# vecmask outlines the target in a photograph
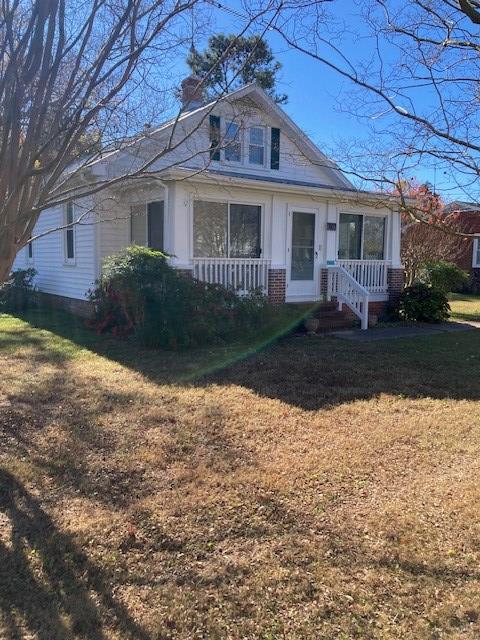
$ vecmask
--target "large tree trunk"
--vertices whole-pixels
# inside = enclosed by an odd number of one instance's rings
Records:
[[[4,283],[8,277],[10,273],[16,256],[21,247],[13,243],[6,233],[5,235],[0,235],[0,285]]]

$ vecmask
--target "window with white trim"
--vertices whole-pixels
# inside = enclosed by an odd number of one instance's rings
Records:
[[[199,201],[194,201],[193,208],[193,239],[194,257],[220,258],[224,257],[237,258],[259,258],[261,254],[261,206],[248,204]]]
[[[339,235],[338,258],[350,260],[383,260],[385,256],[386,218],[383,216],[372,216],[363,214],[341,213],[339,221]]]
[[[249,129],[249,141],[248,158],[249,164],[260,166],[264,166],[265,162],[265,128],[261,126],[254,126]]]
[[[480,237],[475,237],[473,243],[473,255],[472,266],[475,268],[480,268]]]
[[[33,244],[30,240],[27,244],[26,248],[26,252],[27,262],[32,263],[33,261]]]
[[[75,220],[74,215],[74,205],[72,201],[69,201],[65,206],[65,225],[72,225],[74,226],[67,226],[64,231],[65,262],[74,263],[76,255],[75,240],[75,226],[73,224]]]
[[[242,159],[240,133],[240,125],[235,122],[227,122],[225,124],[225,131],[224,142],[225,146],[224,153],[224,161],[240,163]]]

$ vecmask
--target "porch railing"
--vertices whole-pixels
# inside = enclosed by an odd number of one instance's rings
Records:
[[[329,300],[336,298],[338,303],[340,311],[344,302],[361,321],[361,327],[363,330],[368,328],[369,291],[362,285],[342,266],[338,265],[328,267],[327,271],[328,275],[328,283],[327,296]]]
[[[241,295],[244,295],[254,289],[261,289],[264,293],[268,293],[268,272],[271,260],[260,258],[193,258],[193,273],[194,277],[200,280],[211,283],[217,283],[227,287],[231,287]]]
[[[338,260],[337,264],[342,267],[359,283],[371,293],[387,293],[388,289],[388,272],[389,262],[384,260]]]

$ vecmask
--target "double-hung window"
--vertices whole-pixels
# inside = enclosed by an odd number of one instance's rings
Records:
[[[224,155],[225,161],[240,163],[242,158],[241,157],[240,125],[237,123],[227,121],[225,125],[225,140],[224,142],[225,146]]]
[[[361,214],[341,213],[339,223],[339,236],[338,259],[362,260],[383,260],[385,256],[385,242],[386,218],[382,216],[370,216]]]
[[[33,261],[33,244],[30,240],[27,244],[26,249],[26,254],[27,262],[32,263]]]
[[[259,258],[261,254],[261,207],[257,205],[200,201],[194,201],[193,214],[193,235],[194,257],[220,258],[224,257],[237,258]]]
[[[75,239],[75,225],[74,227],[75,218],[74,205],[72,201],[68,201],[65,207],[65,224],[66,226],[64,232],[65,256],[65,262],[73,264],[75,261],[76,254]]]
[[[280,170],[280,129],[275,127],[267,127],[260,124],[248,127],[237,121],[231,120],[225,120],[220,116],[211,114],[209,118],[210,160],[219,162],[242,164],[252,167],[268,167],[274,170]]]
[[[265,131],[264,127],[258,126],[254,126],[249,129],[249,143],[248,156],[249,164],[260,166],[264,166],[265,162]]]

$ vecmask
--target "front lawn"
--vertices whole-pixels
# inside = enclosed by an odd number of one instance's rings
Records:
[[[480,296],[478,295],[461,294],[451,293],[449,296],[449,301],[452,313],[451,314],[451,319],[462,320],[480,321]]]
[[[2,368],[0,441],[0,638],[51,640],[174,640],[258,640],[478,639],[480,632],[480,331],[357,344],[333,338],[292,337],[247,357],[246,345],[204,349],[188,354],[149,351],[89,333],[64,313],[48,318],[37,312],[25,320],[0,316],[0,355]]]

